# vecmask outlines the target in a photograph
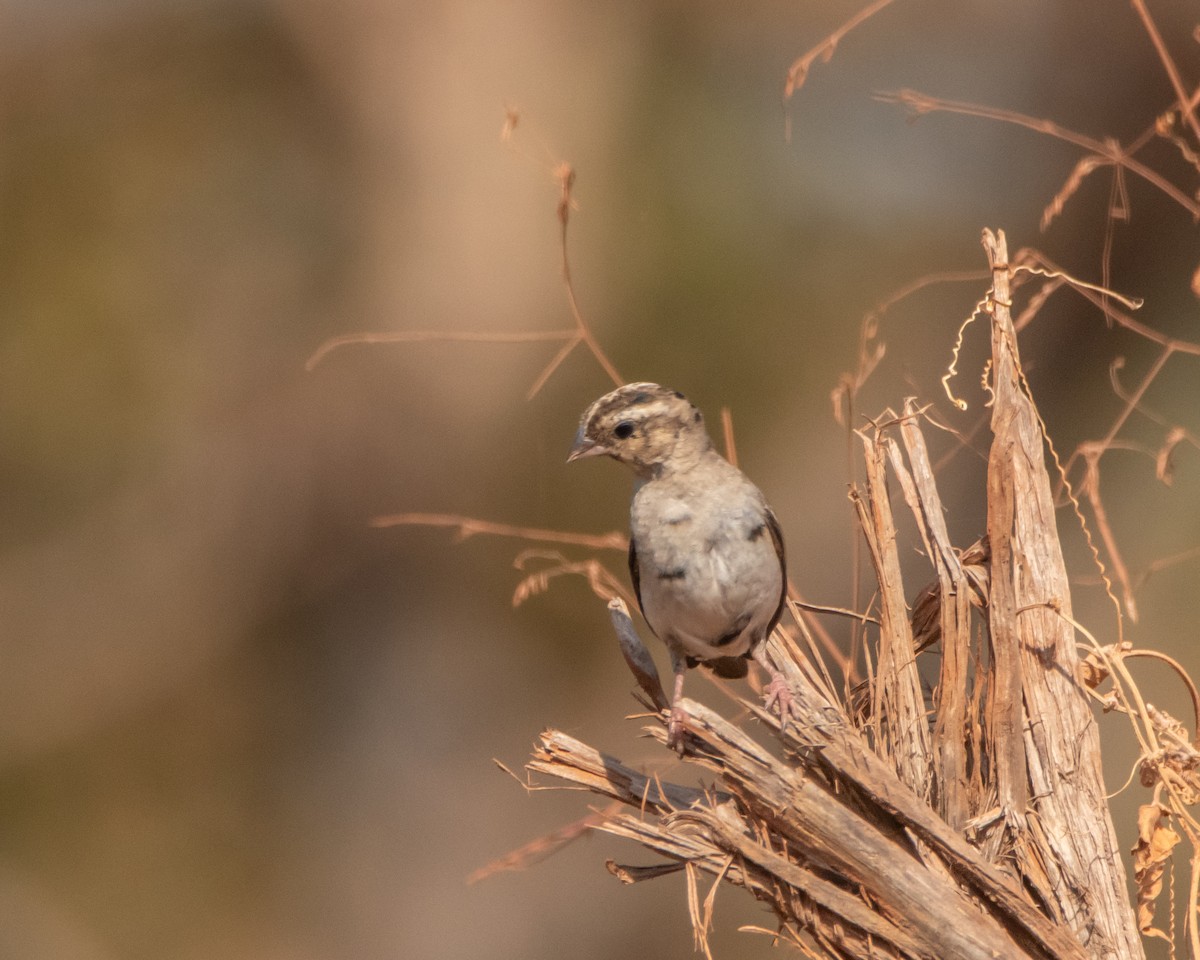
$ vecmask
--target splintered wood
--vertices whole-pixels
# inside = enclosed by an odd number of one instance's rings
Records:
[[[1004,761],[998,771],[1001,802],[1022,879],[1037,890],[1054,917],[1071,928],[1094,956],[1140,957],[1143,952],[1126,889],[1126,881],[1105,796],[1098,729],[1080,683],[1068,578],[1057,530],[1040,420],[1022,375],[1010,310],[1008,253],[1003,232],[984,231],[984,245],[993,275],[992,305],[993,439],[988,467],[988,532],[992,555],[989,624],[998,685],[1005,693],[992,743]],[[1025,828],[1036,817],[1037,832]]]
[[[599,818],[593,828],[634,841],[665,860],[647,867],[609,863],[614,875],[631,884],[683,869],[699,947],[706,952],[713,894],[701,904],[698,877],[742,887],[775,911],[778,937],[811,957],[992,960],[1003,958],[1138,960],[1143,951],[1104,794],[1097,730],[1078,669],[1068,581],[1057,533],[1040,422],[1022,375],[1010,311],[1010,274],[1004,236],[987,231],[983,236],[993,281],[986,301],[992,329],[993,440],[987,468],[987,537],[961,551],[952,546],[922,430],[922,411],[913,401],[861,432],[867,482],[851,493],[876,576],[878,621],[868,683],[839,696],[804,616],[768,639],[765,656],[793,688],[793,716],[784,727],[755,701],[743,705],[759,722],[738,726],[697,702],[685,701],[684,758],[715,775],[709,789],[680,786],[641,773],[557,730],[545,732],[527,770],[588,790],[628,808]],[[932,582],[907,605],[895,509],[912,513],[921,549],[930,562]],[[661,710],[650,732],[665,744],[663,703],[652,665],[633,670],[650,703]],[[615,612],[614,621],[630,664],[641,664],[637,640]],[[922,681],[937,678],[930,704]]]

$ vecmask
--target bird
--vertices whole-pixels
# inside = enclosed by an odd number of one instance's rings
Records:
[[[723,678],[742,678],[748,674],[748,659],[757,659],[773,678],[767,688],[767,707],[777,704],[785,725],[793,701],[785,680],[761,655],[762,643],[780,621],[787,592],[785,548],[779,523],[759,488],[713,448],[701,411],[680,392],[654,383],[642,382],[623,385],[596,400],[583,413],[567,462],[603,455],[631,467],[635,478],[630,514],[629,567],[635,594],[648,626],[669,650],[674,676],[674,694],[668,722],[668,745],[682,753],[685,713],[680,706],[686,670],[701,663]]]

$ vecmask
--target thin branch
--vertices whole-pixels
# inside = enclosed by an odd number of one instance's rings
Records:
[[[828,63],[835,53],[838,45],[844,37],[874,15],[891,4],[894,0],[876,0],[845,21],[842,25],[795,61],[788,70],[783,95],[785,103],[805,82],[812,65],[816,62]]]
[[[1105,286],[1091,283],[1077,278],[1059,269],[1052,270],[1030,266],[1026,264],[1018,264],[1013,266],[1013,274],[1026,273],[1046,278],[1052,280],[1060,280],[1077,289],[1091,291],[1098,294],[1115,299],[1128,309],[1135,310],[1140,309],[1144,303],[1143,299],[1127,297]]]
[[[572,332],[567,340],[546,366],[542,370],[529,389],[526,394],[526,400],[533,399],[561,364],[582,341],[577,332]]]
[[[1135,390],[1126,399],[1125,405],[1101,440],[1081,443],[1068,459],[1064,467],[1064,478],[1078,459],[1089,460],[1098,460],[1113,444],[1116,435],[1136,409],[1141,400],[1175,350],[1168,344],[1160,353]]]
[[[514,525],[449,514],[411,512],[375,517],[370,522],[371,527],[384,528],[396,526],[427,526],[455,528],[459,539],[465,539],[477,535],[489,535],[516,538],[526,540],[561,543],[590,548],[626,552],[628,548],[628,537],[616,531],[600,535],[596,535]]]
[[[1114,140],[1100,141],[1062,126],[1050,120],[1031,117],[1020,113],[984,105],[932,97],[910,89],[875,94],[875,100],[905,106],[918,116],[934,112],[944,112],[971,116],[1013,124],[1063,140],[1128,170],[1159,189],[1182,207],[1195,218],[1200,218],[1200,202],[1188,196],[1155,171],[1133,158]]]
[[[513,607],[519,606],[531,597],[545,592],[549,587],[551,579],[560,576],[578,575],[584,578],[595,595],[608,603],[615,598],[623,598],[632,604],[633,598],[618,578],[611,573],[604,565],[594,558],[581,561],[570,561],[555,551],[528,549],[520,553],[513,561],[514,567],[523,572],[531,560],[547,561],[550,565],[528,574],[515,588],[512,600]]]
[[[560,197],[556,213],[560,222],[561,270],[569,308],[576,325],[574,336],[543,370],[527,394],[527,399],[532,399],[558,367],[579,343],[585,344],[594,357],[616,386],[620,386],[624,381],[594,336],[579,307],[572,280],[568,252],[568,227],[573,201],[573,191],[575,172],[569,163],[562,162],[553,171],[560,187]]]
[[[859,613],[855,611],[833,606],[828,606],[805,602],[793,599],[791,602],[796,606],[811,612],[832,614],[856,620],[860,622],[870,623],[878,626],[880,622],[877,618],[867,614]]]
[[[523,343],[564,340],[568,340],[576,335],[574,330],[507,332],[460,331],[445,331],[420,330],[382,333],[374,332],[364,332],[340,335],[328,339],[319,346],[305,363],[305,369],[310,372],[330,353],[344,346],[356,344],[383,344],[421,342]]]
[[[1153,561],[1139,575],[1136,582],[1138,589],[1154,574],[1163,570],[1195,559],[1200,558],[1200,547],[1193,548]]]
[[[573,195],[575,171],[566,161],[554,164],[551,171],[559,189],[557,215],[560,226],[561,269],[569,310],[575,326],[571,330],[503,332],[497,333],[475,332],[404,331],[384,333],[367,332],[339,335],[323,342],[305,363],[306,370],[311,371],[332,351],[351,344],[376,344],[422,342],[522,343],[531,342],[561,341],[562,345],[535,379],[525,396],[528,401],[532,399],[579,344],[584,345],[617,387],[624,382],[582,315],[574,289],[568,255],[568,225],[571,211],[575,206]],[[501,142],[516,152],[514,136],[521,115],[512,106],[505,108],[505,121],[500,135]]]
[[[1161,352],[1149,369],[1141,382],[1127,401],[1125,406],[1104,437],[1098,442],[1102,452],[1111,445],[1116,435],[1140,402],[1151,384],[1156,378],[1175,351],[1169,344]]]
[[[1131,405],[1133,410],[1162,427],[1168,430],[1168,442],[1174,445],[1184,441],[1200,451],[1200,438],[1190,431],[1176,424],[1143,403],[1140,396],[1135,397],[1126,390],[1119,377],[1119,371],[1123,369],[1125,364],[1124,358],[1118,357],[1110,365],[1110,382],[1115,395],[1124,402]]]
[[[1131,0],[1132,4],[1142,21],[1145,29],[1153,44],[1180,104],[1188,104],[1190,99],[1176,65],[1143,0]],[[1200,124],[1197,120],[1194,107],[1181,110],[1181,116],[1188,125],[1196,142],[1200,144]]]
[[[609,806],[607,812],[589,814],[529,842],[475,870],[466,879],[467,884],[472,885],[496,874],[523,870],[551,856],[598,826],[620,807],[614,803]]]
[[[1136,320],[1132,317],[1113,308],[1107,313],[1113,320],[1126,329],[1164,347],[1168,347],[1174,352],[1196,356],[1200,356],[1200,343],[1182,340],[1164,334]],[[1061,272],[1061,268],[1039,251],[1023,247],[1014,258],[1014,262],[1035,261],[1053,272]],[[1089,287],[1072,285],[1071,288],[1098,307],[1103,310],[1101,297]]]
[[[1200,691],[1190,676],[1180,663],[1170,656],[1160,651],[1149,649],[1133,649],[1124,654],[1125,658],[1140,657],[1160,660],[1172,668],[1184,684],[1189,694],[1193,709],[1193,742],[1200,741]]]

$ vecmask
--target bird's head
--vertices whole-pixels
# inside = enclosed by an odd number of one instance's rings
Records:
[[[681,393],[653,383],[633,383],[618,388],[594,402],[584,413],[567,462],[591,456],[607,455],[632,467],[638,475],[648,477],[661,473],[664,465],[684,466],[696,460],[712,447],[700,411]]]

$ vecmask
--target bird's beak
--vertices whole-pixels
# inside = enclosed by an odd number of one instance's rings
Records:
[[[577,433],[573,444],[566,462],[570,463],[583,458],[608,454],[608,449],[585,435],[582,425]]]

